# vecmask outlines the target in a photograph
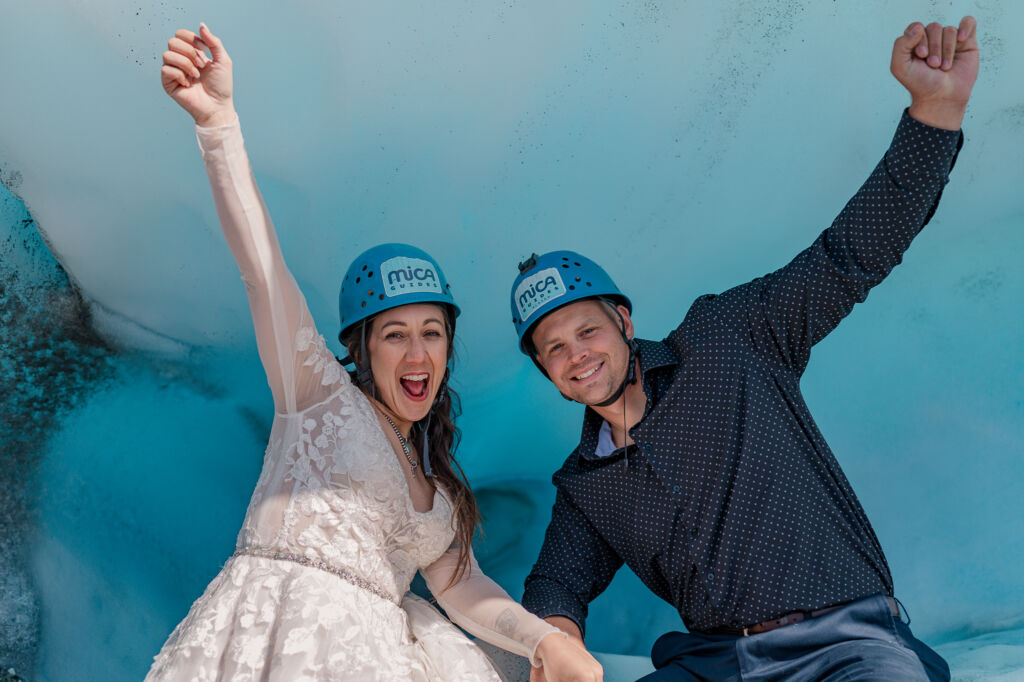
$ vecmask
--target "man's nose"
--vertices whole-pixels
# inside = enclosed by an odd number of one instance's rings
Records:
[[[573,341],[569,343],[570,356],[571,362],[576,363],[585,359],[589,354],[589,349],[586,344],[579,341]]]

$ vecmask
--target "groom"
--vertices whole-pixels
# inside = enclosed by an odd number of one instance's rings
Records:
[[[914,23],[895,41],[890,70],[913,98],[882,161],[831,226],[789,264],[768,275],[720,294],[698,297],[680,325],[662,342],[635,339],[629,300],[598,265],[573,251],[552,252],[525,262],[512,288],[512,310],[521,348],[564,396],[586,405],[580,443],[553,478],[558,493],[541,553],[526,583],[523,605],[570,634],[581,646],[588,606],[625,562],[653,592],[676,607],[689,633],[672,632],[659,637],[651,652],[656,671],[643,680],[893,679],[949,680],[948,666],[905,625],[883,549],[846,478],[807,410],[798,385],[813,345],[826,336],[901,260],[912,239],[932,217],[962,142],[960,127],[979,66],[975,19],[966,16],[957,27]]]

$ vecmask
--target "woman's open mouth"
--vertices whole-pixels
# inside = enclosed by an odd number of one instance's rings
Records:
[[[410,373],[400,377],[400,383],[407,398],[417,402],[425,400],[428,395],[429,373]]]

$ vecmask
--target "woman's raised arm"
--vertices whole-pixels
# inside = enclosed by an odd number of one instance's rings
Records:
[[[260,353],[278,412],[294,413],[327,397],[346,376],[317,333],[305,301],[283,259],[275,231],[250,168],[232,98],[232,63],[220,40],[203,24],[198,35],[188,30],[177,30],[164,53],[160,79],[167,94],[193,117],[222,229],[246,286]],[[203,50],[208,49],[212,58],[207,57]]]

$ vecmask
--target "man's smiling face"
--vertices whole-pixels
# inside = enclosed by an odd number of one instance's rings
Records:
[[[591,299],[572,303],[547,314],[533,329],[532,338],[538,361],[562,394],[580,403],[595,405],[607,400],[619,389],[628,372],[629,348],[622,338],[623,332],[631,339],[634,332],[628,309],[621,305],[616,306],[625,326],[624,331],[620,326],[618,317],[605,302]]]

